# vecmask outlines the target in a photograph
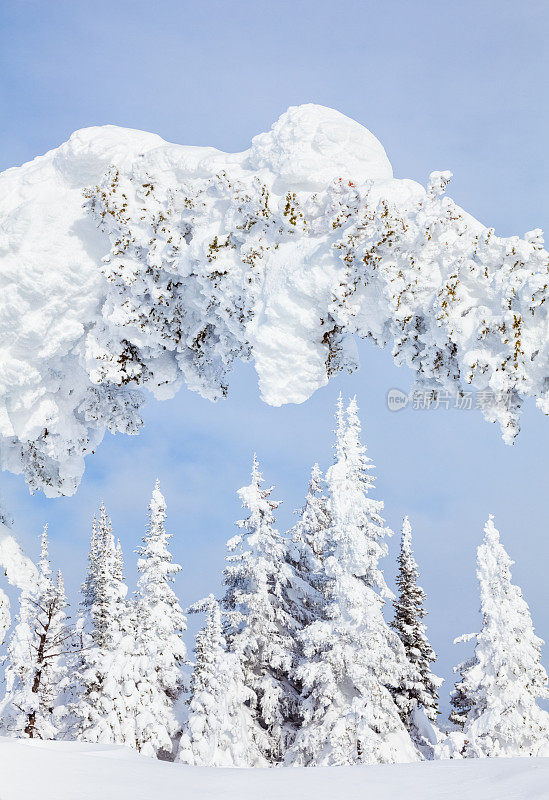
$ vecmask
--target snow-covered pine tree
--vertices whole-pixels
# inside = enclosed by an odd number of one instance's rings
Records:
[[[41,539],[41,555],[38,564],[38,578],[34,589],[22,592],[20,599],[20,609],[16,626],[9,641],[5,674],[6,686],[6,695],[2,704],[0,731],[6,735],[45,739],[53,739],[58,736],[64,709],[60,701],[68,682],[67,657],[71,655],[75,646],[74,632],[68,624],[66,613],[67,604],[61,572],[54,583],[49,560],[47,528],[46,524]]]
[[[85,579],[81,587],[81,596],[79,625],[89,625],[91,621],[91,611],[96,599],[96,586],[98,577],[99,563],[99,555],[100,551],[99,547],[98,528],[96,515],[94,513],[92,525],[92,531],[88,556],[88,565]]]
[[[250,751],[250,737],[252,726],[251,711],[245,703],[251,699],[251,691],[246,688],[239,658],[235,653],[228,652],[223,631],[221,610],[218,601],[212,595],[188,609],[192,613],[206,612],[205,626],[197,633],[195,648],[196,661],[191,681],[188,715],[180,742],[178,760],[196,766],[246,767],[254,760]]]
[[[403,521],[400,553],[398,559],[399,569],[396,581],[398,588],[398,597],[393,601],[395,615],[392,627],[400,637],[412,669],[403,682],[394,690],[393,695],[399,709],[402,719],[414,738],[417,734],[414,719],[414,710],[421,707],[432,724],[436,722],[438,711],[438,689],[443,681],[432,673],[430,665],[435,662],[436,656],[429,642],[423,620],[426,615],[425,604],[425,592],[418,584],[419,571],[412,549],[412,530],[407,515]]]
[[[225,629],[229,650],[240,658],[246,686],[252,691],[252,699],[248,702],[253,718],[249,754],[251,767],[279,763],[284,756],[287,738],[292,735],[288,721],[291,716],[295,700],[288,678],[293,665],[294,638],[292,633],[299,624],[291,617],[284,592],[289,583],[288,568],[286,560],[286,543],[275,528],[274,510],[280,504],[270,498],[272,489],[262,489],[263,478],[254,454],[250,485],[240,489],[238,494],[249,515],[235,524],[243,531],[228,542],[229,554],[224,574],[225,586],[223,605],[227,621]]]
[[[286,751],[290,750],[302,723],[301,701],[302,687],[297,671],[302,659],[300,632],[322,614],[325,602],[323,591],[326,577],[322,562],[326,533],[329,527],[330,519],[327,499],[325,495],[325,481],[319,466],[315,463],[312,469],[307,496],[303,507],[297,511],[300,519],[289,532],[285,542],[285,553],[287,573],[283,588],[284,602],[294,623],[292,629],[292,665],[287,679],[289,687],[286,727]]]
[[[479,581],[483,624],[480,633],[460,638],[475,641],[475,655],[455,670],[462,675],[452,699],[454,709],[450,719],[464,728],[465,744],[461,754],[466,757],[505,757],[549,755],[549,714],[537,705],[537,699],[549,699],[548,676],[541,663],[542,640],[535,635],[528,606],[519,587],[512,584],[510,567],[513,563],[501,543],[491,514],[486,524],[483,543],[478,547],[477,576]]]
[[[136,681],[140,697],[136,722],[137,748],[146,755],[157,755],[160,751],[168,753],[172,752],[172,740],[180,728],[174,713],[174,706],[183,688],[182,666],[187,662],[187,651],[181,635],[186,628],[186,619],[173,588],[173,580],[182,567],[173,563],[168,545],[172,535],[165,531],[166,504],[157,479],[149,507],[149,521],[143,544],[138,550],[138,568],[139,576],[135,602],[136,628],[135,654]]]
[[[298,522],[289,532],[289,540],[286,547],[288,564],[291,568],[289,575],[290,585],[285,593],[293,607],[293,615],[303,626],[313,621],[318,616],[318,608],[324,604],[324,596],[322,592],[326,578],[322,560],[331,519],[325,489],[325,480],[319,467],[316,462],[312,468],[310,481],[304,507],[298,512],[300,516]]]
[[[91,544],[88,573],[84,586],[83,608],[90,623],[83,628],[83,644],[72,690],[73,696],[71,710],[73,717],[72,736],[85,741],[121,744],[136,747],[135,719],[138,699],[134,676],[134,643],[133,616],[126,600],[127,588],[122,577],[121,549],[115,543],[110,520],[102,503],[99,521],[95,524]]]
[[[392,597],[378,564],[380,558],[386,554],[385,536],[391,534],[381,517],[382,503],[367,496],[373,486],[372,465],[360,440],[360,426],[356,399],[351,400],[345,412],[340,396],[337,411],[335,462],[326,475],[329,518],[329,526],[323,539],[321,559],[323,571],[322,589],[324,604],[318,619],[306,627],[300,635],[302,658],[295,673],[302,686],[301,709],[303,724],[287,757],[287,763],[307,766],[391,762],[416,760],[417,754],[409,735],[400,718],[390,690],[402,682],[409,668],[402,643],[383,619],[382,609],[386,599]]]

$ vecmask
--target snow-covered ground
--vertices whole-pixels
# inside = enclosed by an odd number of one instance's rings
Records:
[[[142,757],[127,748],[76,743],[28,741],[0,739],[0,800],[124,800],[200,800],[204,799],[243,800],[333,800],[339,798],[369,800],[452,800],[544,800],[549,796],[549,759],[476,759],[367,767],[251,770],[188,767]]]

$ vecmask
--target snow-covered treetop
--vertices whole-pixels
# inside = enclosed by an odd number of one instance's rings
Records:
[[[549,714],[537,705],[537,700],[549,698],[548,676],[541,662],[541,650],[543,642],[535,633],[529,609],[520,588],[512,583],[510,569],[513,563],[502,544],[491,515],[485,526],[483,543],[478,547],[477,568],[480,590],[482,625],[479,633],[466,635],[455,641],[475,641],[474,655],[455,669],[461,676],[452,697],[453,710],[451,719],[464,727],[465,741],[463,753],[466,757],[525,756],[545,755],[549,738]]]
[[[484,412],[488,420],[499,422],[507,443],[517,434],[521,403],[532,396],[543,411],[549,412],[548,258],[539,229],[519,237],[499,238],[443,195],[451,173],[433,173],[427,188],[409,180],[394,179],[384,148],[369,131],[336,111],[312,104],[290,109],[244,153],[228,154],[214,149],[168,144],[156,135],[109,126],[79,130],[62,146],[0,176],[0,454],[2,468],[24,474],[30,486],[51,495],[74,493],[84,470],[84,457],[99,445],[105,430],[138,433],[144,388],[160,399],[172,396],[183,383],[213,401],[227,394],[234,359],[253,359],[266,403],[303,402],[339,370],[356,368],[353,333],[391,348],[396,362],[412,368],[422,389],[460,392],[466,384],[493,394]]]

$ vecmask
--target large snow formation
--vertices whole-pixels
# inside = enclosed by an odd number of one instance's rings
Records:
[[[35,740],[0,739],[0,795],[3,800],[26,800],[39,796],[41,800],[138,800],[185,798],[196,800],[251,800],[260,797],[264,800],[331,800],[340,796],[353,800],[391,800],[403,797],[409,800],[501,800],[506,797],[524,800],[546,800],[549,781],[549,759],[533,758],[505,759],[467,759],[388,765],[320,768],[232,769],[191,767],[146,758],[124,747],[67,742],[51,742]]]
[[[544,413],[549,413],[548,258],[539,229],[521,238],[499,238],[443,195],[450,173],[433,173],[427,189],[410,180],[395,180],[383,146],[361,125],[328,108],[308,105],[288,109],[269,131],[254,138],[250,150],[236,154],[166,143],[156,135],[109,126],[79,130],[62,146],[0,177],[0,455],[3,469],[24,474],[31,488],[53,495],[74,493],[84,469],[84,456],[96,448],[106,430],[137,433],[144,388],[160,399],[172,396],[183,383],[213,401],[227,393],[233,360],[253,359],[263,400],[274,405],[304,401],[336,371],[356,367],[353,333],[391,347],[396,362],[413,368],[420,388],[457,392],[467,384],[496,393],[497,404],[486,403],[486,418],[499,422],[507,443],[517,434],[521,402],[533,396]]]

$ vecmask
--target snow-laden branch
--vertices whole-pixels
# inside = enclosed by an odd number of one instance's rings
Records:
[[[138,433],[144,388],[160,399],[173,396],[182,383],[213,401],[227,393],[234,359],[251,359],[255,363],[262,397],[268,403],[303,402],[335,372],[356,367],[353,333],[390,348],[396,362],[413,368],[420,389],[458,393],[470,386],[493,393],[495,403],[485,408],[486,419],[499,422],[506,443],[516,437],[522,401],[532,396],[543,412],[549,413],[548,314],[549,257],[539,229],[521,237],[500,238],[456,206],[444,193],[451,173],[433,173],[427,189],[410,180],[396,180],[382,146],[368,130],[333,110],[311,105],[291,108],[243,154],[168,144],[154,135],[107,126],[79,131],[58,149],[1,176],[0,295],[0,449],[3,468],[25,475],[31,487],[53,495],[74,493],[84,469],[83,457],[99,444],[105,430]]]

